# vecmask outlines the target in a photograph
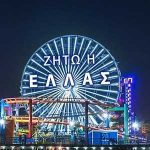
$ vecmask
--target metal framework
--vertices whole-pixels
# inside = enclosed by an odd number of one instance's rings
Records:
[[[10,119],[14,119],[16,123],[16,127],[17,127],[17,123],[28,123],[28,127],[29,131],[28,137],[32,137],[32,132],[34,123],[35,124],[39,124],[58,125],[69,126],[70,122],[66,121],[61,121],[53,120],[53,121],[48,118],[33,117],[32,114],[32,107],[38,103],[68,103],[68,101],[60,101],[46,100],[26,98],[8,98],[1,100],[1,118],[4,117],[4,119],[8,120]],[[79,114],[76,117],[84,116],[85,118],[85,124],[80,124],[80,128],[81,127],[85,128],[86,134],[85,134],[87,139],[88,133],[88,129],[90,128],[94,130],[97,130],[98,128],[90,126],[89,127],[88,118],[90,116],[99,114],[99,112],[92,113],[92,114],[88,112],[88,106],[90,105],[94,105],[105,106],[105,109],[110,107],[114,107],[114,105],[112,104],[108,104],[106,105],[97,101],[92,101],[92,102],[79,99],[78,101],[69,101],[69,103],[73,103],[71,104],[78,103],[79,103],[85,106],[83,114]],[[22,104],[24,105],[28,105],[29,109],[29,115],[27,116],[20,116],[19,113],[19,109]],[[15,109],[17,108],[15,116],[11,115],[13,114],[12,111],[15,107]],[[54,116],[50,119],[54,119],[58,118],[58,116]],[[5,113],[5,108],[9,108],[8,109]],[[59,118],[63,117],[65,116],[59,116]],[[68,116],[66,117],[70,117],[72,116]],[[18,130],[18,128],[15,129]],[[17,105],[19,104],[20,106]]]

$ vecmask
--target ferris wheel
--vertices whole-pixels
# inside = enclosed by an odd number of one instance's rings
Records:
[[[32,97],[55,100],[62,100],[67,99],[68,101],[72,98],[75,102],[78,99],[94,100],[99,101],[103,103],[116,103],[120,93],[120,72],[117,66],[117,64],[114,58],[106,48],[96,41],[90,38],[84,36],[76,35],[68,35],[64,36],[58,37],[47,42],[37,49],[31,57],[27,63],[23,72],[21,83],[21,95],[24,97]],[[84,109],[82,105],[77,103],[47,103],[43,104],[38,104],[34,106],[33,111],[33,115],[40,117],[49,118],[56,115],[59,116],[63,116],[65,117],[55,119],[58,120],[76,120],[80,122],[84,122],[84,117],[68,117],[67,118],[68,114],[73,115],[78,115],[83,113]],[[89,123],[100,124],[103,120],[102,116],[98,114],[99,115],[89,116]],[[89,112],[103,112],[103,109],[99,106],[89,105]],[[102,82],[106,76],[102,76],[101,72],[107,72],[107,84],[102,84]],[[31,88],[31,84],[30,77],[32,75],[34,75],[32,79],[33,83]],[[59,126],[60,130],[64,127]]]

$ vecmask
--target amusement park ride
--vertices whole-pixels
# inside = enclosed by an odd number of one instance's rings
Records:
[[[10,136],[17,136],[26,133],[30,139],[34,137],[37,131],[35,128],[38,127],[38,133],[49,132],[63,132],[69,135],[71,130],[70,126],[72,122],[78,123],[78,128],[83,129],[86,137],[87,137],[90,131],[99,131],[103,130],[107,131],[116,129],[120,137],[129,137],[132,132],[132,122],[134,122],[134,112],[132,106],[132,78],[122,78],[116,62],[114,58],[106,48],[99,43],[92,39],[87,37],[76,35],[65,35],[67,36],[62,36],[49,41],[36,50],[27,63],[23,72],[20,90],[21,96],[16,98],[5,98],[1,100],[1,119],[5,120],[7,127],[7,122],[14,122],[14,124],[11,134],[9,133]],[[123,119],[122,129],[118,129],[115,125],[120,118],[121,115]],[[119,117],[117,117],[117,112],[121,112]],[[22,127],[26,125],[26,129]]]

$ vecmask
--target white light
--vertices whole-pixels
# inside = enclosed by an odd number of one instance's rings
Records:
[[[31,146],[31,149],[34,149],[34,146]]]
[[[14,147],[16,146],[11,146],[12,149],[16,148]]]
[[[101,150],[104,150],[104,147],[101,147]]]
[[[2,126],[5,122],[5,120],[4,119],[0,119],[0,123]]]
[[[112,147],[109,147],[110,150],[112,150]]]
[[[108,113],[104,113],[102,116],[106,119],[108,118]]]
[[[20,148],[24,149],[26,147],[23,146]]]
[[[142,147],[143,150],[145,150],[145,147]]]
[[[62,147],[61,146],[57,149],[61,150]]]
[[[40,149],[43,149],[43,146],[40,146]]]
[[[1,146],[2,149],[5,149],[5,146]]]
[[[133,147],[133,150],[137,150],[137,147]]]
[[[134,129],[138,129],[139,126],[137,122],[134,122],[132,125],[132,126]]]
[[[74,126],[75,124],[74,120],[73,122],[72,120],[70,123],[70,126]]]

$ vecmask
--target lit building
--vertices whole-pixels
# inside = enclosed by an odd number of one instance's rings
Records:
[[[129,77],[127,78],[123,78],[122,89],[122,94],[123,92],[122,98],[124,99],[124,103],[127,104],[128,110],[128,116],[129,114],[128,119],[128,128],[129,134],[131,134],[135,131],[133,131],[134,129],[132,128],[132,124],[135,120],[134,108],[133,105],[134,105],[133,102],[133,78]]]

